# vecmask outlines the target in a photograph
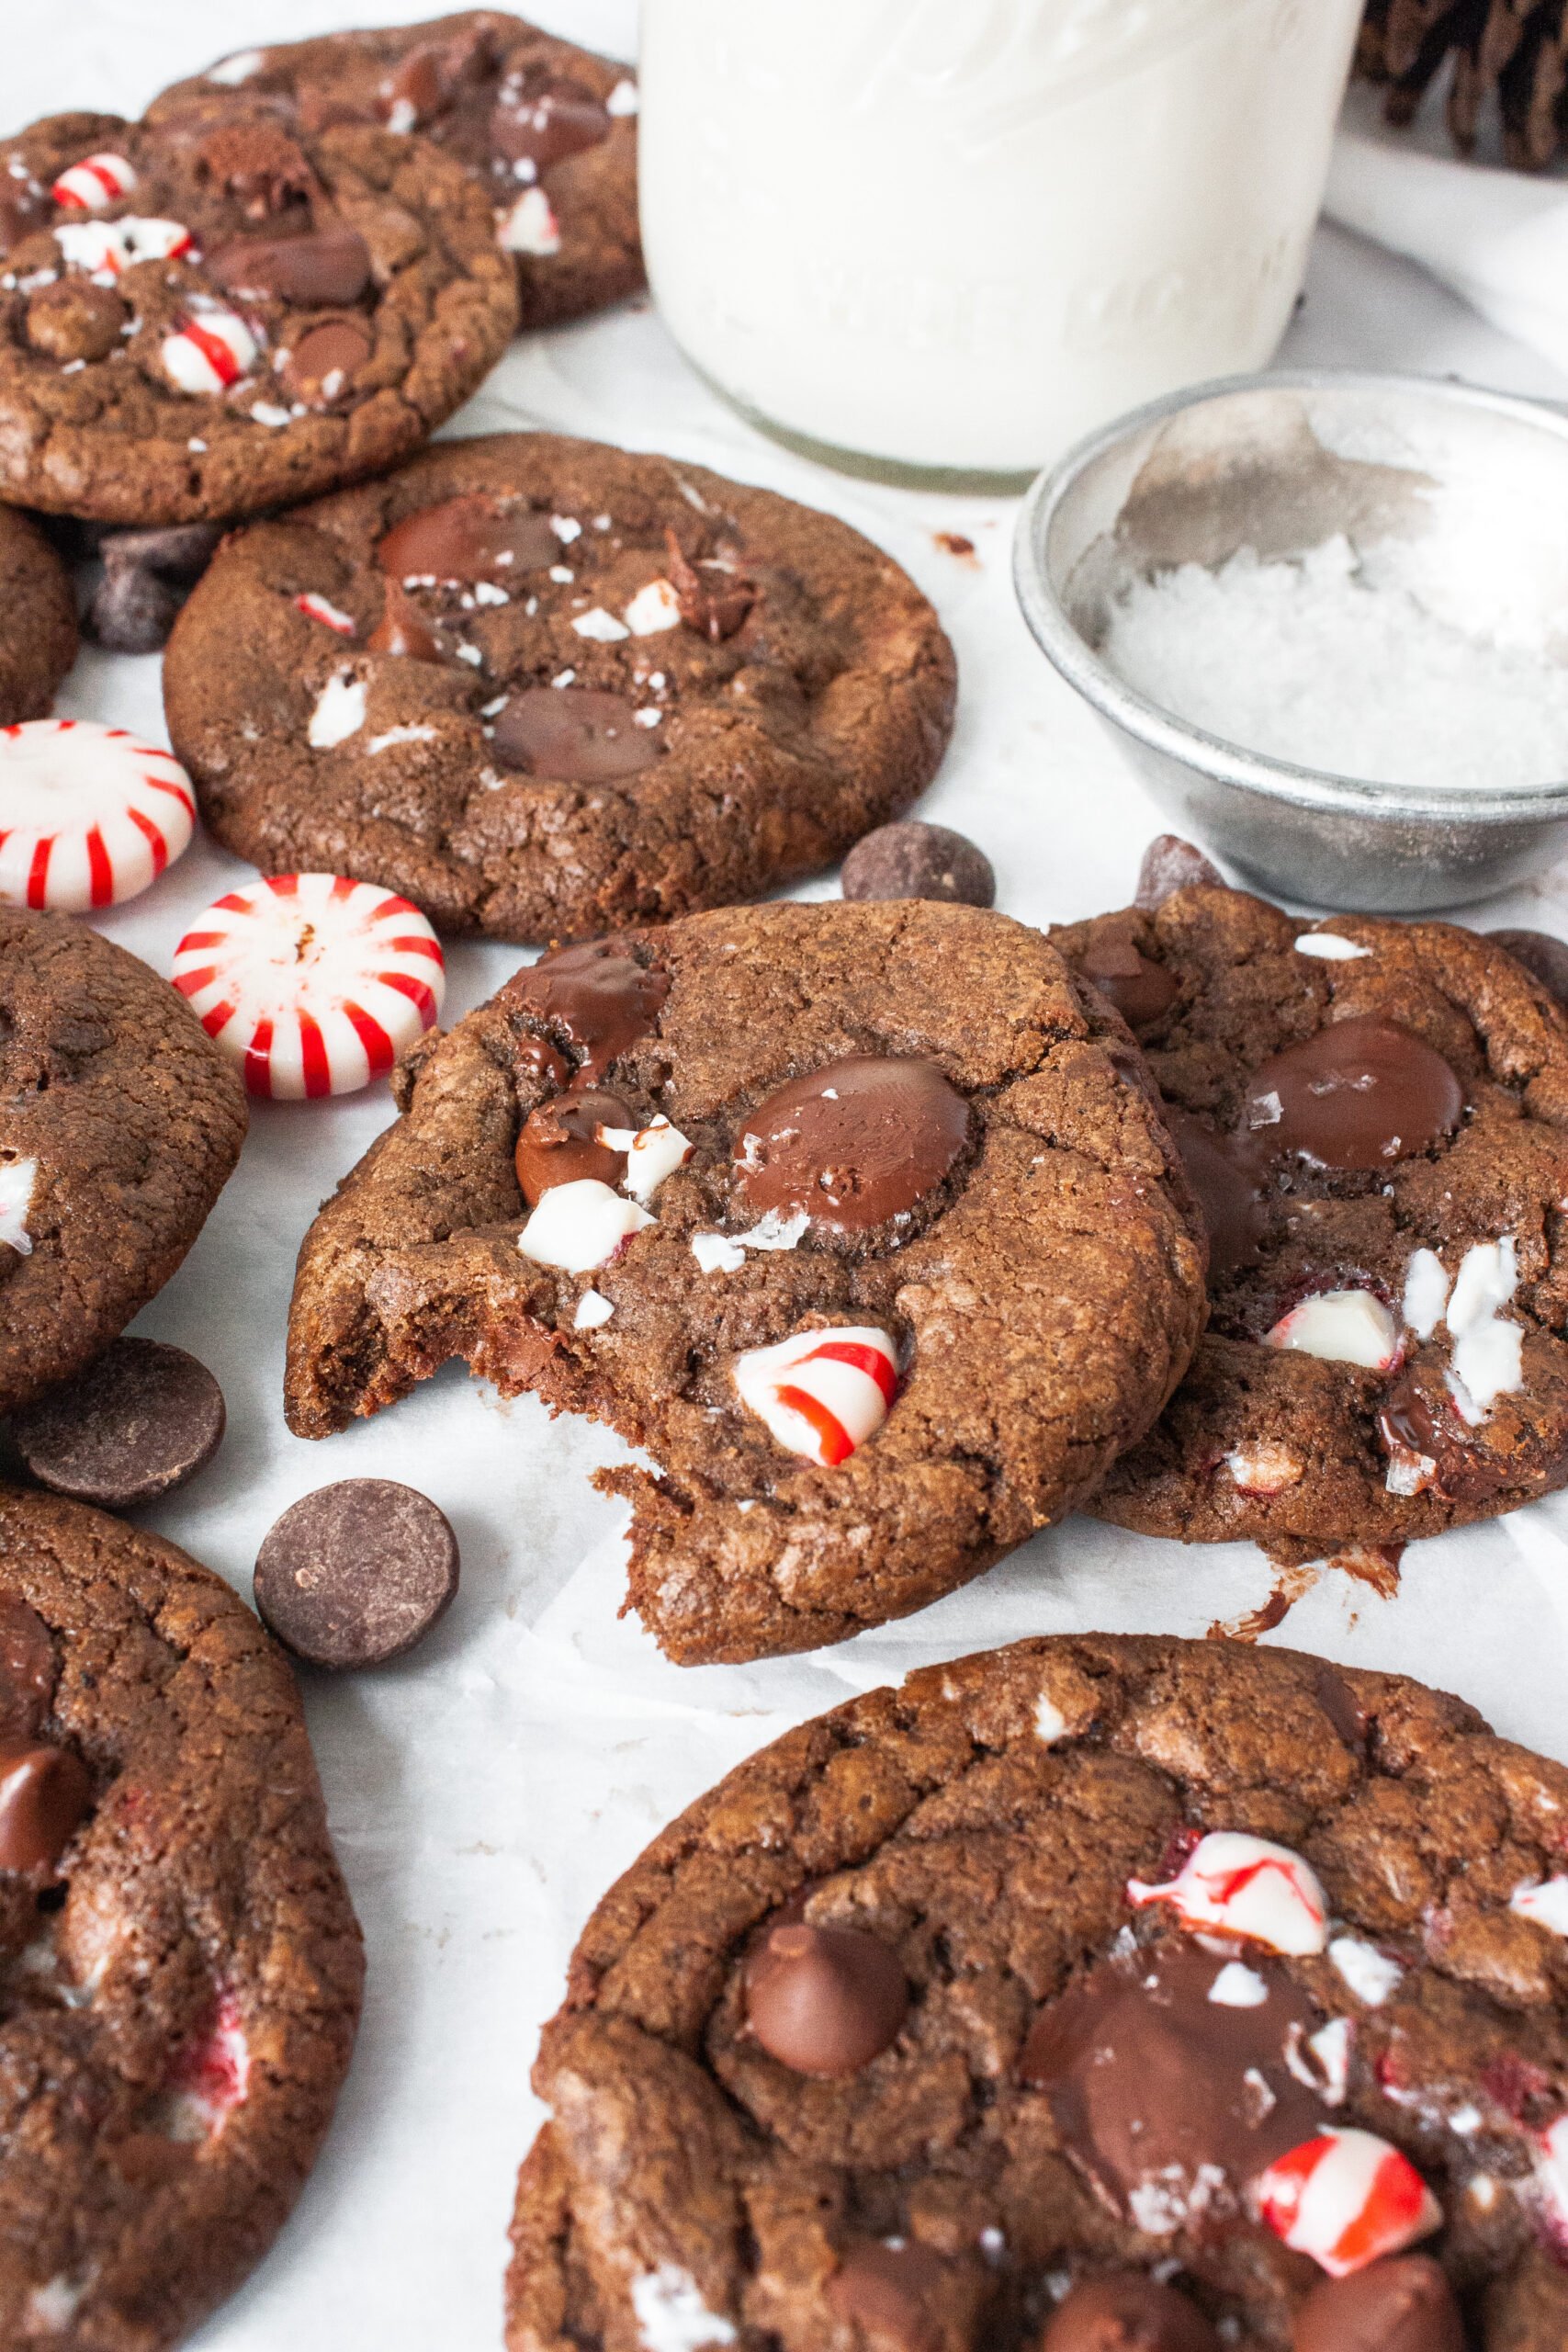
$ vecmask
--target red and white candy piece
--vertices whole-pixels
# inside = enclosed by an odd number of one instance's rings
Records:
[[[537,186],[529,187],[511,207],[497,212],[497,239],[503,250],[547,258],[559,251],[561,240],[558,223],[544,189]]]
[[[193,250],[193,240],[184,223],[156,217],[126,216],[113,222],[92,220],[62,224],[52,232],[65,261],[108,282],[137,263],[178,257]]]
[[[339,634],[353,638],[355,634],[355,625],[352,616],[334,605],[324,596],[316,592],[306,592],[294,597],[295,607],[308,617],[323,625]]]
[[[1329,2128],[1280,2157],[1259,2177],[1256,2188],[1262,2219],[1287,2246],[1311,2256],[1330,2277],[1344,2277],[1414,2244],[1441,2226],[1444,2216],[1436,2198],[1407,2158],[1386,2140],[1361,2130]]]
[[[1277,1322],[1265,1336],[1265,1345],[1372,1369],[1387,1370],[1396,1362],[1400,1348],[1399,1326],[1393,1313],[1371,1292],[1361,1287],[1311,1295]]]
[[[187,775],[168,752],[145,744],[125,729],[86,720],[39,719],[0,728],[0,901],[73,913],[118,903],[144,890],[190,844],[197,809]]]
[[[160,354],[165,373],[179,390],[191,395],[211,395],[222,391],[240,379],[255,362],[257,345],[246,322],[233,311],[215,307],[197,317],[187,317],[177,330],[164,339]]]
[[[612,1261],[633,1233],[657,1222],[648,1211],[596,1179],[583,1178],[551,1187],[546,1192],[518,1238],[519,1252],[536,1262],[570,1272],[593,1271]]]
[[[1321,1884],[1308,1864],[1292,1850],[1244,1832],[1217,1832],[1202,1837],[1174,1881],[1154,1886],[1133,1879],[1127,1885],[1128,1901],[1138,1906],[1158,1901],[1171,1903],[1183,1928],[1247,1939],[1285,1955],[1303,1956],[1322,1952],[1327,1944],[1326,1901]]]
[[[444,957],[430,924],[408,901],[370,884],[318,873],[273,877],[227,893],[211,906],[178,944],[172,978],[211,1037],[243,1068],[248,1090],[257,1096],[294,1100],[355,1091],[384,1072],[438,1019],[445,984]]]
[[[252,2061],[246,2039],[232,1996],[223,1995],[211,2030],[202,2040],[186,2044],[176,2055],[154,2116],[159,2135],[179,2143],[202,2143],[220,2132],[231,2113],[246,2099]]]
[[[96,153],[62,173],[50,191],[56,205],[96,212],[131,192],[138,184],[138,175],[128,159],[112,153]]]
[[[894,1345],[886,1332],[876,1327],[836,1327],[799,1331],[780,1343],[747,1351],[736,1360],[733,1380],[744,1404],[761,1418],[782,1447],[821,1466],[838,1466],[883,1424],[897,1393],[898,1367]]]

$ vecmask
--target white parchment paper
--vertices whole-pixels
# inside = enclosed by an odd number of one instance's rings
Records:
[[[454,1521],[464,1556],[459,1600],[420,1652],[373,1677],[303,1679],[335,1840],[368,1941],[366,2024],[333,2133],[292,2222],[250,2284],[199,2335],[200,2352],[479,2352],[498,2343],[503,2237],[516,2165],[540,2118],[526,2071],[591,1904],[666,1820],[732,1765],[795,1721],[912,1667],[1032,1632],[1092,1627],[1197,1634],[1267,1597],[1269,1567],[1249,1545],[1189,1551],[1074,1521],[1038,1539],[975,1587],[904,1623],[804,1660],[681,1672],[664,1663],[633,1621],[619,1621],[622,1509],[590,1492],[586,1474],[621,1451],[606,1432],[497,1398],[453,1366],[395,1411],[315,1447],[287,1433],[279,1396],[293,1255],[316,1206],[393,1113],[379,1089],[332,1103],[256,1106],[242,1164],[186,1263],[136,1328],[190,1348],[219,1374],[231,1412],[223,1450],[192,1487],[141,1515],[249,1593],[257,1544],[281,1510],[315,1486],[356,1474],[400,1477],[427,1490]],[[1006,911],[1036,922],[1124,904],[1157,814],[1094,720],[1034,652],[1009,587],[1010,503],[919,496],[840,480],[777,451],[725,412],[693,378],[647,308],[635,307],[517,346],[449,431],[549,426],[689,457],[840,513],[889,549],[934,599],[959,652],[963,697],[953,750],[922,811],[971,833],[996,862]],[[1395,1601],[1329,1575],[1272,1637],[1461,1689],[1510,1735],[1568,1758],[1568,1502],[1548,1502],[1506,1521],[1413,1551]],[[198,0],[78,0],[69,12],[12,8],[5,25],[4,129],[71,106],[138,110],[159,86],[230,46],[423,13],[402,0],[279,0],[216,8]],[[1427,369],[1562,399],[1568,379],[1497,334],[1416,268],[1326,229],[1282,361]],[[100,926],[165,973],[177,938],[213,897],[252,870],[201,840],[154,888]],[[85,654],[61,707],[163,735],[157,662]],[[630,0],[543,0],[533,13],[556,28],[630,56],[636,34]],[[484,999],[522,959],[510,949],[459,945],[449,952],[448,1023]],[[1568,873],[1559,871],[1472,919],[1568,931]],[[938,530],[973,539],[972,561],[942,551]]]

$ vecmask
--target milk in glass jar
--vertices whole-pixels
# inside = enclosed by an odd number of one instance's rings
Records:
[[[642,0],[641,206],[649,277],[660,312],[685,355],[728,401],[774,436],[853,470],[953,486],[1015,487],[1095,424],[1179,386],[1264,365],[1276,346],[1300,287],[1362,0]]]

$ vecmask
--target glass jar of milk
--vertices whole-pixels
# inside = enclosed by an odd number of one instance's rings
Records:
[[[774,437],[853,471],[950,487],[1015,488],[1097,424],[1179,386],[1265,364],[1287,322],[1303,275],[1362,0],[642,0],[640,207],[650,282],[662,316],[685,355],[731,403]]]

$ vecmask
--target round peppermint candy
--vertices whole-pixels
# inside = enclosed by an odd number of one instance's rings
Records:
[[[247,1089],[256,1096],[295,1100],[358,1091],[390,1067],[438,1018],[445,985],[444,956],[429,922],[406,900],[372,885],[322,873],[276,876],[224,894],[178,944],[172,978],[219,1046],[243,1066]]]
[[[197,811],[187,774],[168,752],[144,743],[125,729],[90,721],[50,718],[22,722],[0,729],[0,901],[73,913],[118,903],[142,892],[190,844]]]

